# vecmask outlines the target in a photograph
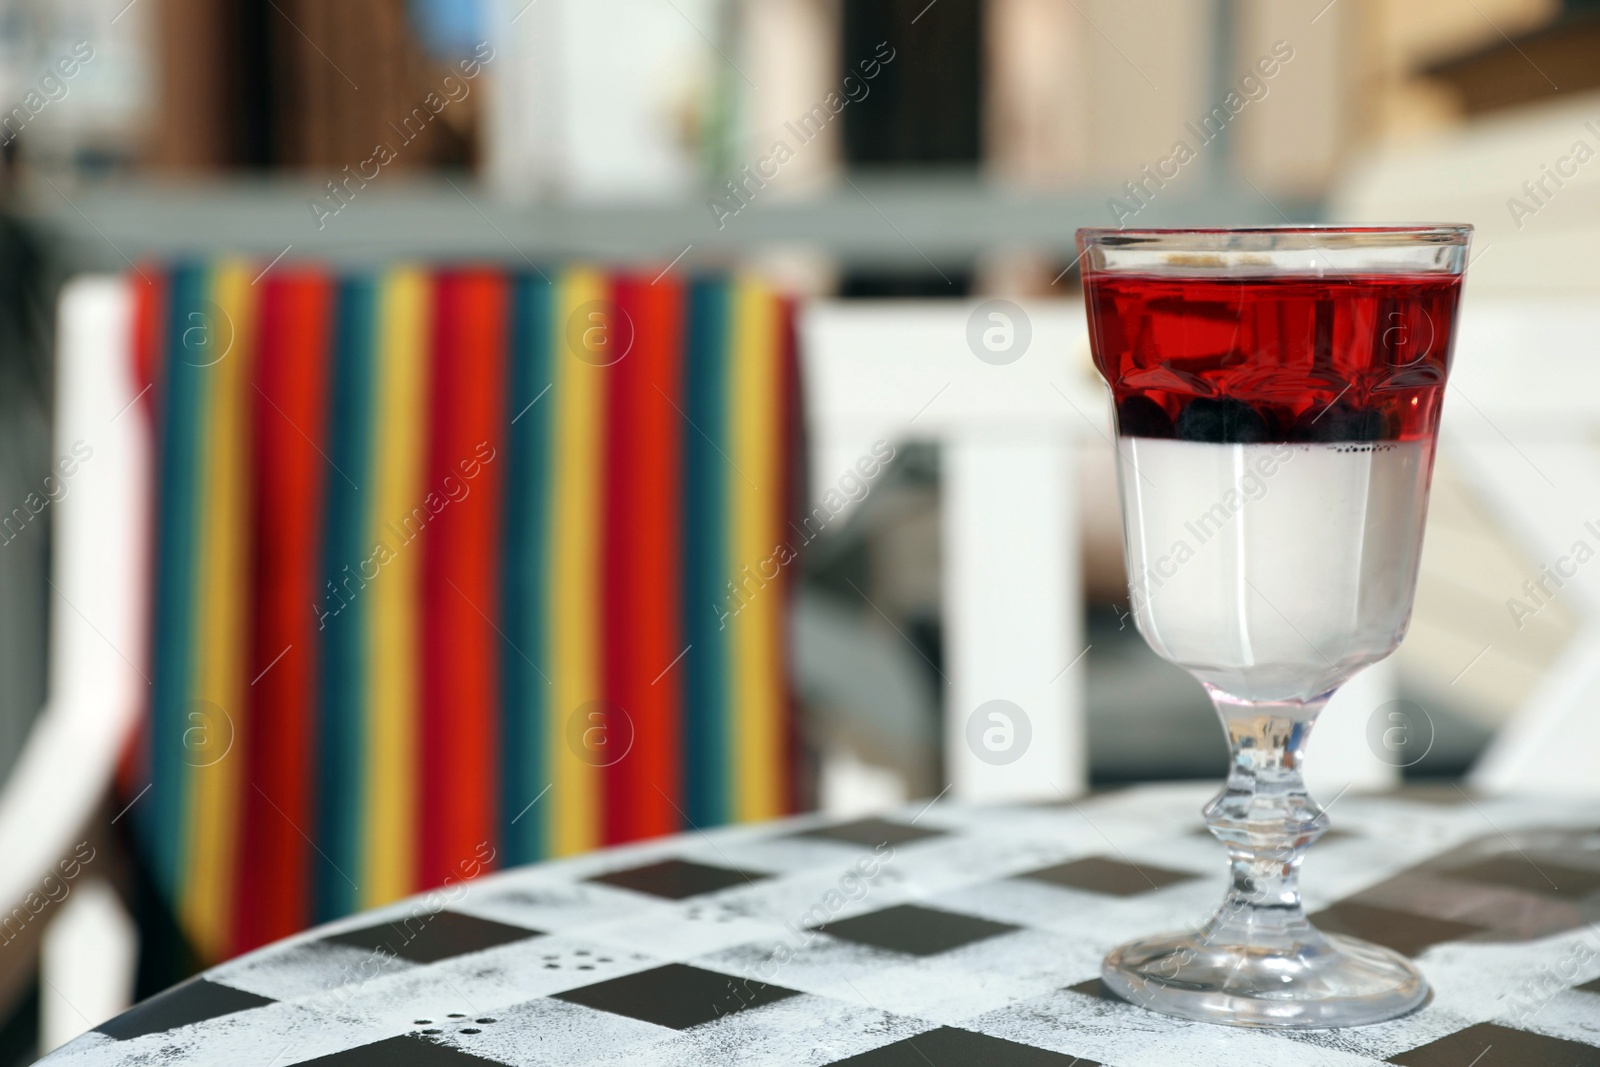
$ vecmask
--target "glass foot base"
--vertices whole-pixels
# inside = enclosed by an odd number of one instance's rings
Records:
[[[1102,963],[1102,980],[1111,991],[1135,1004],[1169,1015],[1220,1024],[1269,1028],[1317,1029],[1371,1024],[1402,1015],[1420,1006],[1429,995],[1425,979],[1407,959],[1389,949],[1353,938],[1312,932],[1312,939],[1273,947],[1210,944],[1201,932],[1141,939],[1114,949]]]

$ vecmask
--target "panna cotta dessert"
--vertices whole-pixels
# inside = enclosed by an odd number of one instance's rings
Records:
[[[1459,278],[1435,275],[1195,275],[1091,274],[1087,286],[1096,362],[1114,392],[1131,613],[1151,648],[1209,685],[1244,700],[1311,701],[1395,649],[1409,624]]]

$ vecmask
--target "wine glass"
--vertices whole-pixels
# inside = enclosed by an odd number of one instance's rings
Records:
[[[1306,791],[1301,766],[1307,738],[1322,708],[1341,683],[1395,650],[1409,623],[1438,427],[1471,226],[1296,227],[1190,230],[1079,230],[1092,354],[1115,399],[1120,492],[1132,610],[1138,629],[1156,653],[1191,672],[1210,694],[1227,733],[1232,760],[1225,788],[1204,810],[1207,826],[1229,851],[1230,885],[1220,910],[1198,931],[1144,938],[1114,949],[1103,962],[1102,979],[1114,993],[1160,1012],[1205,1021],[1263,1027],[1318,1028],[1372,1023],[1411,1011],[1426,999],[1427,983],[1410,961],[1384,947],[1316,930],[1303,911],[1297,875],[1307,847],[1327,830],[1328,817]]]

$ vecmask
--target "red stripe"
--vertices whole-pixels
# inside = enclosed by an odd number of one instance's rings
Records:
[[[636,303],[636,337],[632,359],[634,447],[630,455],[633,520],[623,532],[630,540],[627,551],[632,566],[633,608],[629,615],[636,658],[631,672],[635,744],[625,766],[629,767],[633,818],[627,836],[637,839],[681,830],[682,787],[678,748],[680,741],[679,675],[684,644],[680,627],[680,458],[681,416],[672,404],[680,406],[684,291],[674,280],[665,279],[653,285],[640,284]]]
[[[447,274],[435,282],[431,382],[433,432],[428,447],[425,506],[432,517],[423,532],[423,669],[421,831],[418,853],[419,888],[462,877],[463,865],[483,860],[496,838],[499,657],[509,653],[497,629],[499,557],[508,295],[505,277],[485,270]]]
[[[646,325],[650,340],[642,350],[648,366],[641,417],[651,454],[645,460],[646,501],[644,530],[652,531],[642,550],[643,566],[652,584],[648,613],[639,618],[640,631],[646,635],[647,665],[663,664],[651,676],[653,714],[641,753],[641,764],[661,788],[644,809],[649,821],[640,831],[651,836],[682,831],[683,786],[679,747],[682,739],[681,684],[685,641],[682,632],[681,547],[682,461],[682,396],[687,290],[674,279],[666,279],[652,287],[652,304]]]
[[[781,345],[780,394],[776,401],[779,415],[780,471],[785,480],[779,503],[780,536],[793,547],[791,517],[806,513],[806,453],[801,416],[801,394],[794,300],[785,297],[779,307],[779,341]],[[782,665],[782,765],[778,770],[784,783],[780,791],[789,812],[814,809],[814,798],[800,796],[801,782],[815,777],[799,774],[799,761],[803,750],[799,736],[797,698],[793,685],[795,674],[789,651],[793,646],[789,633],[793,593],[798,587],[799,561],[792,561],[779,575],[779,594],[784,605],[778,619],[778,647],[773,662]]]
[[[611,279],[607,296],[617,310],[612,325],[612,337],[632,337],[629,348],[619,362],[593,372],[601,375],[600,480],[598,529],[601,537],[599,569],[600,603],[598,622],[601,697],[610,705],[605,712],[606,747],[594,755],[607,761],[599,769],[601,840],[608,845],[632,838],[636,789],[628,757],[609,763],[617,745],[629,745],[638,712],[635,687],[631,684],[637,657],[630,608],[639,608],[631,559],[632,533],[638,522],[632,460],[638,453],[635,379],[639,289],[634,279]],[[567,352],[557,350],[557,358],[572,358]]]
[[[160,469],[155,415],[158,390],[153,388],[161,372],[159,361],[163,351],[164,315],[167,288],[165,275],[152,266],[127,276],[133,302],[131,328],[129,373],[139,418],[151,444],[150,461],[152,474]],[[118,784],[123,796],[131,797],[143,788],[150,778],[148,702],[146,703],[136,728],[119,758]],[[148,604],[155,567],[155,530],[156,510],[152,505],[147,516],[148,527],[142,535],[147,549],[141,586]],[[147,649],[153,649],[153,644],[147,641]]]
[[[140,396],[155,383],[160,372],[159,363],[163,349],[164,315],[167,291],[167,279],[165,274],[152,267],[147,271],[139,271],[128,277],[134,301],[133,322],[133,363],[131,370],[135,392]],[[144,409],[151,410],[148,400]]]
[[[243,845],[239,850],[239,909],[235,918],[235,951],[246,950],[303,929],[311,920],[311,849],[301,832],[313,828],[314,797],[316,669],[319,625],[315,607],[325,600],[319,587],[321,518],[326,468],[324,434],[332,288],[326,277],[282,271],[265,280],[259,315],[260,333],[252,402],[252,510],[259,524],[250,597],[257,606],[247,668],[249,705]]]
[[[602,490],[601,625],[602,696],[617,709],[607,720],[608,763],[600,770],[603,839],[608,845],[658,833],[659,809],[668,805],[661,792],[676,799],[674,783],[662,780],[651,765],[659,742],[658,686],[648,684],[670,657],[651,670],[656,635],[650,629],[660,611],[660,581],[670,580],[671,562],[660,568],[652,557],[662,542],[652,539],[671,526],[654,515],[652,493],[659,488],[662,459],[651,417],[650,384],[660,342],[650,286],[636,277],[622,277],[613,282],[610,296],[619,311],[613,333],[630,346],[620,360],[603,369]]]

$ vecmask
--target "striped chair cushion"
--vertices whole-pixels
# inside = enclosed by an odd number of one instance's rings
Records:
[[[572,268],[555,275],[404,268],[348,276],[230,262],[139,272],[136,354],[157,454],[149,707],[140,743],[124,769],[128,797],[151,785],[134,809],[140,844],[181,925],[207,960],[233,954],[322,921],[491,868],[697,826],[770,817],[792,809],[792,735],[784,635],[788,503],[795,483],[796,395],[791,305],[749,277],[658,280]]]

